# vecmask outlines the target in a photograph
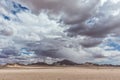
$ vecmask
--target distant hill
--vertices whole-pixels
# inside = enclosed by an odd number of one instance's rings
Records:
[[[4,66],[4,67],[9,68],[19,68],[26,65],[22,64],[16,63],[9,63],[5,65]]]
[[[36,63],[28,64],[28,66],[49,66],[49,64],[42,62],[38,62]]]
[[[69,60],[61,60],[63,61],[59,61],[52,64],[56,66],[57,65],[72,65],[70,66],[74,65],[72,66],[76,65],[80,65],[76,63]]]
[[[98,64],[93,63],[89,62],[87,62],[80,65],[89,66],[101,66]]]
[[[32,67],[33,66],[39,67],[37,66],[71,66],[84,67],[120,67],[120,65],[104,64],[98,64],[89,62],[81,63],[83,64],[76,63],[72,61],[68,60],[65,59],[65,60],[55,62],[52,64],[48,64],[44,62],[31,63],[31,64],[26,65],[17,63],[13,63],[4,65],[0,65],[0,68],[6,68],[4,67],[9,68],[18,68],[27,66],[31,67],[30,66]]]

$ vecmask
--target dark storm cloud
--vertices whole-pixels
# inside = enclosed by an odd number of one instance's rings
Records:
[[[96,13],[96,11],[95,11],[98,6],[98,5],[100,1],[98,0],[91,0],[93,1],[87,0],[73,0],[75,1],[71,0],[66,1],[64,0],[65,1],[61,0],[31,0],[27,1],[23,0],[17,0],[24,3],[22,4],[28,5],[33,11],[34,12],[40,14],[38,13],[42,10],[46,10],[51,13],[54,14],[58,14],[56,13],[61,14],[62,14],[62,22],[63,20],[65,24],[77,24],[83,22],[87,19],[91,17],[92,15]]]
[[[107,57],[101,54],[94,54],[93,57],[94,59],[105,58]]]
[[[3,48],[1,52],[3,54],[8,56],[11,55],[17,56],[19,52],[15,47],[5,47],[7,48]]]
[[[74,36],[81,35],[90,37],[95,38],[103,38],[103,39],[109,35],[112,34],[118,35],[119,37],[119,33],[120,34],[118,30],[120,29],[120,22],[119,24],[120,17],[119,14],[118,16],[119,12],[117,13],[117,11],[116,11],[118,7],[117,5],[107,1],[106,3],[107,3],[107,7],[106,4],[102,5],[102,6],[97,9],[93,10],[97,12],[98,13],[92,14],[91,18],[87,19],[85,19],[81,24],[81,21],[74,24],[75,25],[71,25],[71,26],[67,31],[69,36]],[[113,14],[116,13],[118,14],[115,15]]]
[[[9,57],[3,54],[1,56],[0,54],[0,58],[7,58]]]
[[[119,17],[111,17],[106,20],[103,19],[91,27],[89,27],[89,25],[84,24],[86,23],[78,24],[75,26],[74,25],[70,28],[66,31],[68,31],[68,35],[72,36],[81,35],[87,36],[95,38],[103,38],[107,36],[109,34],[114,32],[114,33],[118,34],[120,32],[115,32],[116,29],[119,29],[120,23],[119,22],[120,18]],[[112,20],[110,19],[112,18]]]
[[[11,28],[7,27],[4,28],[0,30],[0,35],[9,36],[13,35],[13,30]]]
[[[90,47],[94,47],[101,43],[102,43],[102,38],[92,38],[88,37],[84,39],[83,38],[83,42],[82,40],[80,44],[84,47],[89,48]]]
[[[40,42],[28,43],[27,44],[28,48],[33,51],[35,51],[36,54],[40,56],[40,55],[48,57],[59,58],[61,58],[66,57],[64,53],[60,53],[59,50],[67,44],[64,44],[64,42],[61,42],[61,39],[46,39],[42,40]]]

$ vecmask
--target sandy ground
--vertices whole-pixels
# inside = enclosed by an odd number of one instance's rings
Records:
[[[10,68],[6,69],[0,69],[0,80],[120,80],[120,68],[116,69],[117,68],[86,68],[70,67],[53,67],[55,68],[47,67],[42,67],[38,68],[20,69],[13,69],[15,68],[9,69]]]

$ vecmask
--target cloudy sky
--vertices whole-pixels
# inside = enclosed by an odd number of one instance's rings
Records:
[[[51,58],[56,59],[66,59],[71,60],[78,63],[91,62],[102,64],[120,64],[120,9],[120,0],[0,0],[0,64],[9,63],[19,62],[22,63],[30,63],[39,61],[46,58],[49,59]]]

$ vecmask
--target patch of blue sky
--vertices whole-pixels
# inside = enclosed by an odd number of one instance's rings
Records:
[[[104,45],[112,48],[108,49],[110,48],[104,50],[110,50],[108,51],[113,50],[111,51],[115,50],[120,51],[120,43],[117,42],[109,39],[107,43]]]
[[[14,2],[12,2],[13,9],[10,11],[15,15],[18,13],[22,11],[28,11],[30,10],[26,7],[25,7],[18,3]]]
[[[25,48],[21,48],[20,53],[21,54],[29,55],[34,53],[33,52],[33,51],[28,50],[30,49]]]
[[[5,20],[9,20],[7,21],[11,20],[9,16],[3,14],[1,15]]]
[[[11,0],[2,0],[1,2],[5,7],[6,5],[6,8],[12,12],[14,14],[16,14],[21,11],[28,11],[30,10],[26,7],[18,3]]]
[[[97,23],[98,19],[95,17],[92,18],[87,20],[85,24],[89,25],[88,26],[88,27],[92,27]]]

